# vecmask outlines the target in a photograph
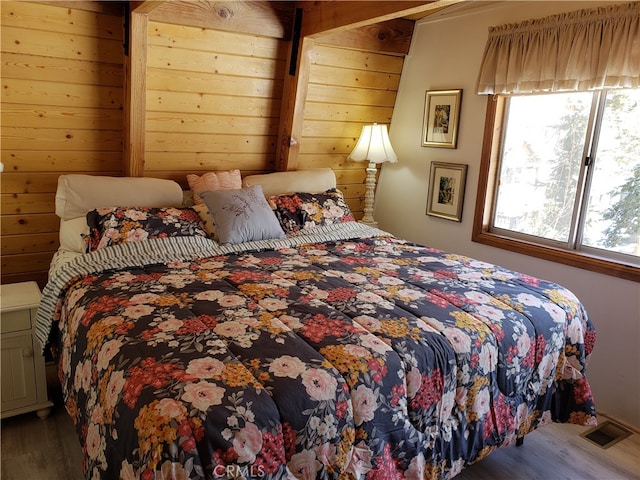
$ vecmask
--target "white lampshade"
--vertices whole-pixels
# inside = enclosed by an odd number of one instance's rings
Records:
[[[354,149],[347,159],[357,161],[367,161],[375,163],[391,162],[395,163],[398,159],[392,147],[388,134],[387,125],[374,123],[373,125],[367,125],[363,126],[360,137]]]

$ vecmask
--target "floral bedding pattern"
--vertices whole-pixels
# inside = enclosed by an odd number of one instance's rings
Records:
[[[584,424],[595,424],[595,409],[584,370],[595,340],[594,329],[577,298],[561,286],[472,259],[413,244],[386,235],[327,242],[293,244],[286,246],[85,273],[68,282],[54,312],[59,334],[60,374],[68,411],[74,421],[83,448],[86,478],[156,478],[441,479],[454,477],[465,466],[551,420]]]
[[[355,218],[345,201],[342,192],[334,188],[321,193],[307,193],[303,192],[277,195],[269,197],[268,201],[282,227],[285,232],[294,232],[319,226],[348,222],[354,222]]]
[[[88,251],[92,251],[121,243],[136,242],[155,238],[189,236],[197,235],[205,237],[209,235],[201,221],[199,213],[191,208],[161,207],[107,207],[93,210],[87,214],[87,223],[89,227]]]

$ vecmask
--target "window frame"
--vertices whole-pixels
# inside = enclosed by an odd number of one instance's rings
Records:
[[[629,280],[640,282],[640,266],[624,261],[600,257],[590,248],[585,251],[556,246],[545,243],[538,243],[530,239],[519,238],[515,235],[492,231],[490,228],[493,202],[499,173],[498,171],[504,115],[506,106],[506,97],[501,95],[488,95],[477,193],[472,232],[472,241],[483,244],[599,273]]]

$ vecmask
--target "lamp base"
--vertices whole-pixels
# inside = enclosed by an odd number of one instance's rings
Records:
[[[366,189],[365,198],[364,215],[361,221],[361,223],[367,224],[372,226],[376,226],[376,223],[373,217],[375,193],[376,178],[377,170],[375,162],[370,162],[366,170]]]

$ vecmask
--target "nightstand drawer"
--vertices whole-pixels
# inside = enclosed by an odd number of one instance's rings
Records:
[[[31,310],[14,310],[16,311],[2,312],[0,320],[0,329],[1,333],[8,333],[23,330],[27,330],[31,328]]]

